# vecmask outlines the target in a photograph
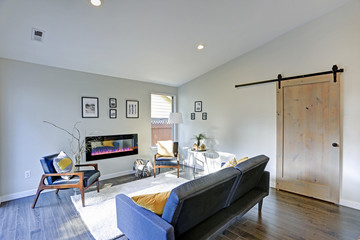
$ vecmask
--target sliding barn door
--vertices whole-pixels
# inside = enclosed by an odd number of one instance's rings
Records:
[[[277,189],[284,190],[332,202],[339,203],[340,140],[339,107],[339,79],[341,75],[337,74],[337,81],[335,82],[332,74],[281,82],[281,89],[277,88]]]

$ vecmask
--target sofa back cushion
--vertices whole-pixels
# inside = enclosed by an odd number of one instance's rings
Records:
[[[266,166],[269,160],[268,156],[260,155],[249,159],[236,165],[234,168],[238,169],[242,173],[238,177],[234,188],[228,199],[227,206],[231,205],[235,201],[252,189],[257,186],[263,173]]]
[[[162,218],[174,226],[175,232],[175,236],[182,234],[196,225],[225,207],[228,197],[235,182],[240,172],[234,168],[227,168],[188,182],[181,185],[172,190],[165,206]]]

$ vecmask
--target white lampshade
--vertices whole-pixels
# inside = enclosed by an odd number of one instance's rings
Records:
[[[182,113],[181,113],[174,112],[170,113],[168,120],[168,123],[173,124],[179,123],[183,123]]]

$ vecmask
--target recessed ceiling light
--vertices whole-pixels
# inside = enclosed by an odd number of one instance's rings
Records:
[[[101,0],[90,0],[91,4],[94,6],[101,6],[102,3]]]
[[[205,47],[205,45],[203,44],[198,44],[197,47],[198,50],[203,50]]]

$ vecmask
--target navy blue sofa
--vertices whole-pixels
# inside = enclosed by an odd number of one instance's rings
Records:
[[[131,198],[123,194],[116,195],[117,226],[130,240],[145,239],[155,239],[159,240],[166,239],[211,239],[220,234],[235,221],[258,203],[260,212],[263,200],[269,193],[269,172],[264,171],[269,158],[264,155],[260,155],[239,164],[232,168],[226,168],[219,171],[185,183],[173,189],[171,192],[164,209],[163,215],[159,216],[150,211],[143,208],[134,203]]]

